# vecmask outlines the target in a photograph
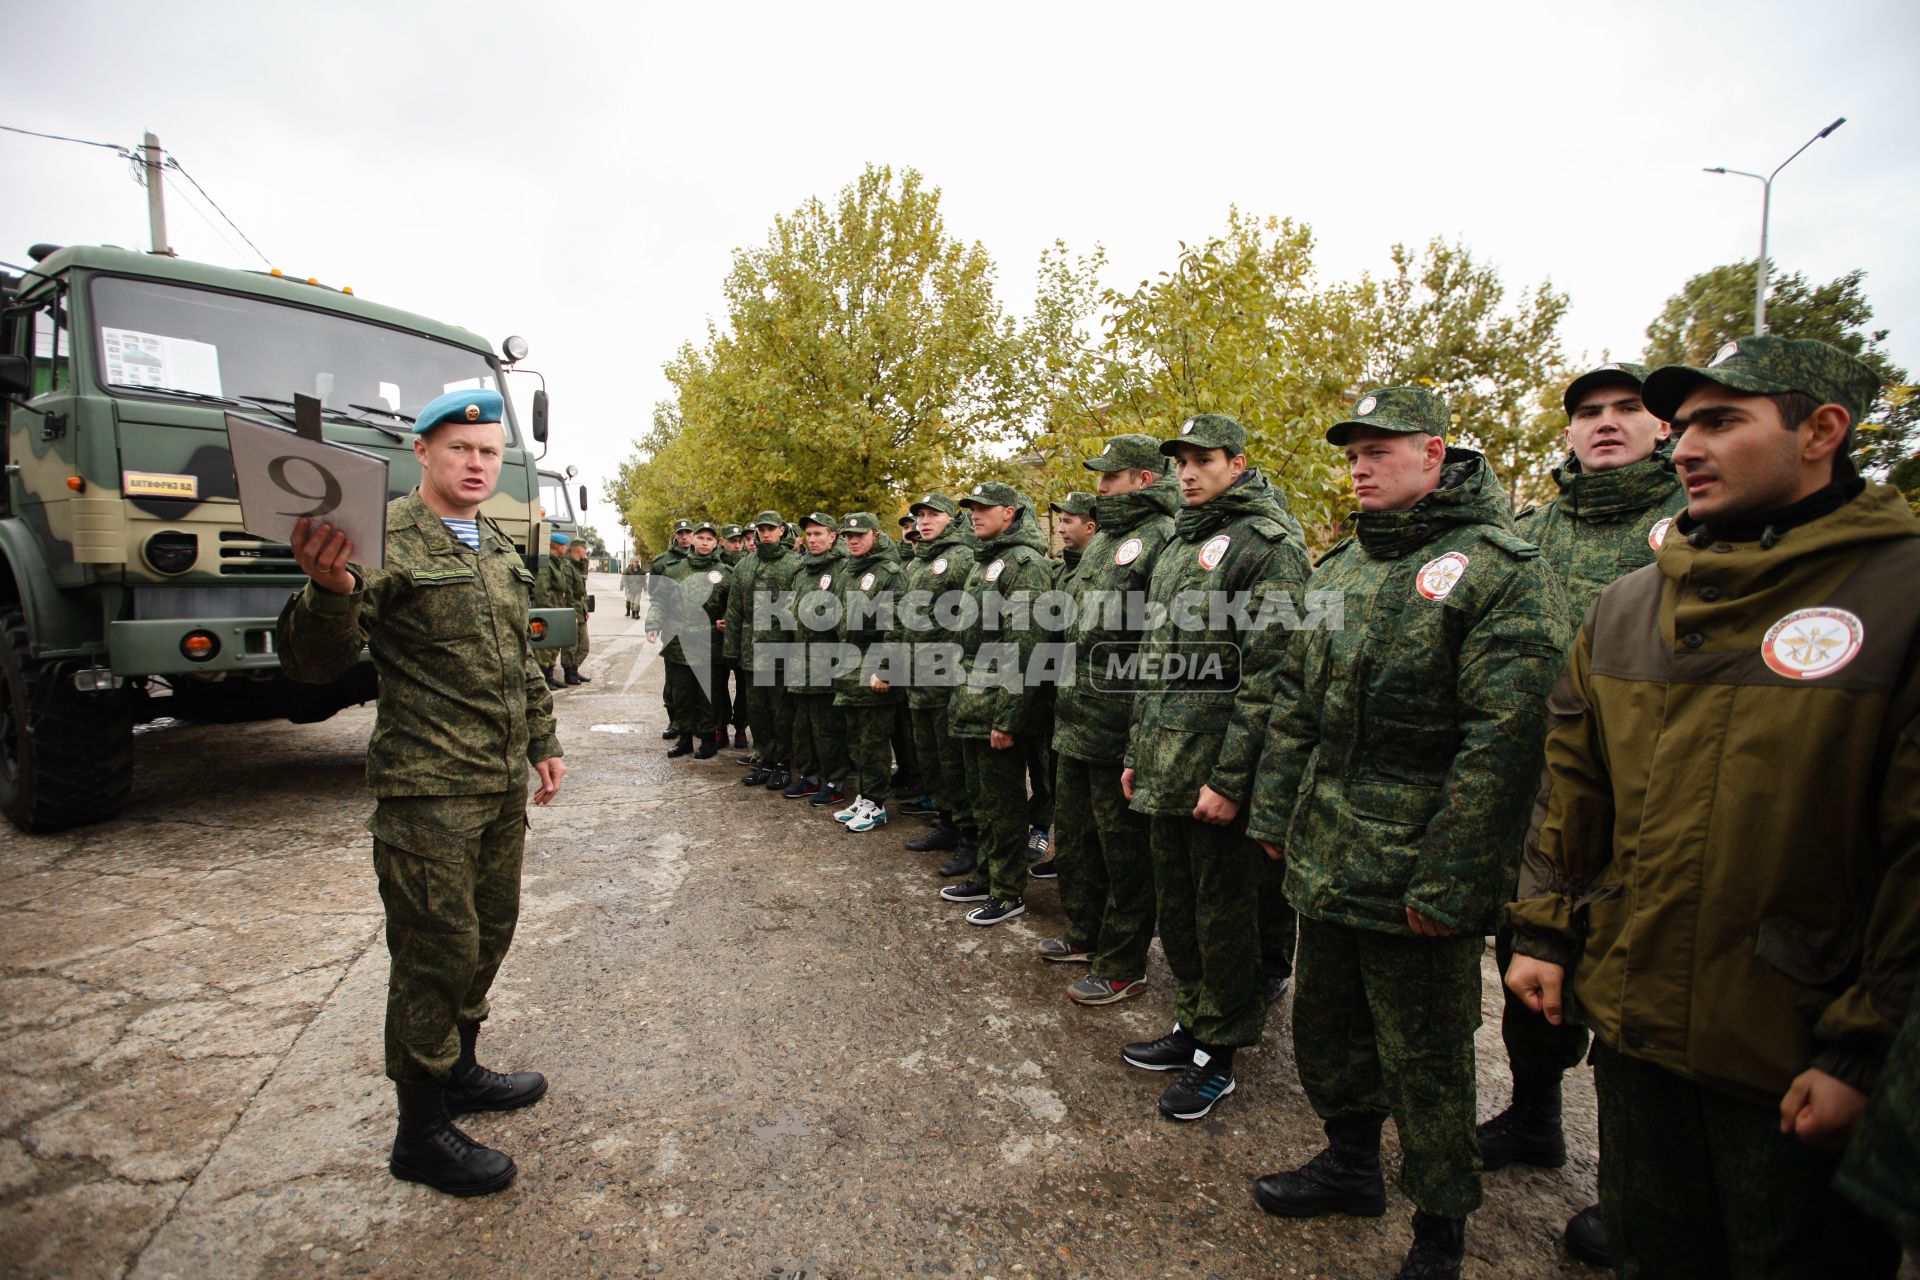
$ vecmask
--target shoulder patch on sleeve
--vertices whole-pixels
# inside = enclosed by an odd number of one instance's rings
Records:
[[[1515,558],[1524,560],[1538,557],[1541,553],[1539,547],[1516,532],[1496,526],[1481,526],[1481,534],[1491,544]]]

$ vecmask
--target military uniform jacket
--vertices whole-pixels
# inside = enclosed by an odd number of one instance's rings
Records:
[[[310,583],[290,598],[277,621],[277,646],[286,675],[306,683],[327,683],[345,674],[367,648],[379,680],[376,719],[368,749],[368,785],[373,796],[484,794],[525,788],[529,763],[561,756],[549,693],[528,634],[529,595],[534,580],[512,543],[492,519],[480,516],[478,553],[461,544],[414,491],[387,506],[386,567],[375,571],[353,566],[357,587],[351,594],[328,593]]]
[[[1149,815],[1190,816],[1203,784],[1240,805],[1247,802],[1268,720],[1274,668],[1289,633],[1277,627],[1262,634],[1249,633],[1231,611],[1214,618],[1209,600],[1243,597],[1252,611],[1277,591],[1299,600],[1308,572],[1304,535],[1281,496],[1259,472],[1249,469],[1235,485],[1202,506],[1180,508],[1172,541],[1161,549],[1149,582],[1149,600],[1166,613],[1141,644],[1141,663],[1152,664],[1134,696],[1125,765],[1135,770],[1133,809]],[[1171,674],[1174,658],[1210,659],[1219,665]]]
[[[1560,578],[1575,617],[1581,616],[1601,591],[1626,574],[1653,563],[1660,541],[1687,503],[1669,457],[1662,450],[1642,461],[1606,471],[1586,473],[1572,457],[1554,472],[1560,495],[1546,506],[1529,508],[1514,518],[1515,531],[1541,549],[1543,559]]]
[[[950,646],[957,658],[960,646],[960,633],[940,626],[937,604],[947,593],[963,593],[975,562],[977,544],[963,516],[950,523],[945,533],[932,543],[917,544],[914,556],[903,568],[892,638],[909,654],[925,653],[937,646]],[[913,684],[908,693],[908,706],[914,709],[930,709],[950,703],[952,687],[929,682]]]
[[[840,641],[861,651],[863,656],[886,652],[903,574],[896,552],[876,538],[874,546],[865,557],[849,557],[837,575],[843,611],[837,634]],[[834,701],[837,706],[866,706],[890,704],[899,700],[898,691],[876,692],[871,688],[865,675],[856,667],[835,678]]]
[[[763,615],[771,610],[774,596],[791,590],[790,581],[782,581],[779,570],[791,562],[797,563],[799,557],[784,539],[770,547],[757,545],[753,553],[742,557],[733,569],[729,586],[723,656],[738,661],[743,670],[751,670],[755,643],[762,638],[776,642],[786,637],[776,623],[769,619],[765,635],[755,629],[756,596],[762,594],[770,597],[763,608]]]
[[[1301,631],[1288,645],[1279,669],[1272,728],[1260,764],[1248,834],[1286,849],[1286,896],[1300,912],[1318,920],[1405,934],[1407,907],[1461,931],[1489,931],[1513,880],[1540,775],[1546,696],[1560,670],[1571,623],[1563,592],[1534,546],[1511,531],[1498,481],[1479,454],[1450,448],[1442,485],[1409,510],[1360,513],[1354,538],[1335,547],[1315,570],[1309,589],[1344,597],[1344,626]]]
[[[949,734],[955,738],[985,740],[995,729],[1022,738],[1042,733],[1050,711],[1049,688],[1027,687],[1027,664],[1043,635],[1033,613],[1041,596],[1052,588],[1054,565],[1045,553],[1045,540],[1030,508],[1023,508],[1017,520],[1003,536],[979,545],[963,591],[980,607],[960,633],[962,682],[950,691]],[[992,628],[987,625],[986,602],[989,595],[1000,598],[1002,611]],[[1023,598],[1028,612],[1023,624],[1010,605]],[[981,652],[986,645],[1001,661],[987,662]]]
[[[837,541],[823,554],[805,553],[793,578],[793,613],[796,627],[794,639],[807,646],[837,644],[839,576],[847,561],[847,552],[843,541]],[[813,657],[810,650],[809,661],[790,665],[786,688],[795,696],[830,696],[833,692],[831,685],[811,683],[815,667],[824,670],[824,665]],[[817,628],[809,621],[810,615],[821,620]]]
[[[655,575],[657,622],[649,623],[669,637],[662,650],[662,660],[680,665],[692,665],[694,660],[686,651],[682,639],[706,629],[709,659],[719,651],[720,633],[710,623],[725,612],[727,569],[716,554],[700,555],[690,553],[668,561],[665,569]]]
[[[1762,1101],[1775,1102],[1799,1072],[1813,1066],[1869,1091],[1920,972],[1920,592],[1920,526],[1896,490],[1875,484],[1834,511],[1772,538],[1730,543],[1677,523],[1655,563],[1608,588],[1587,615],[1552,700],[1547,752],[1552,797],[1539,844],[1552,884],[1507,910],[1517,951],[1564,965],[1587,1022],[1616,1051]]]
[[[541,559],[539,571],[531,595],[532,606],[539,608],[561,608],[570,607],[572,603],[569,565],[565,558],[548,554]]]
[[[572,603],[582,623],[586,621],[587,609],[587,601],[589,593],[588,580],[589,571],[587,561],[575,561],[569,558],[568,565],[572,582]]]
[[[1134,699],[1129,681],[1117,674],[1139,649],[1142,633],[1127,624],[1127,601],[1146,599],[1154,567],[1173,536],[1179,499],[1176,483],[1165,475],[1145,489],[1097,498],[1095,512],[1099,528],[1062,586],[1075,598],[1074,619],[1066,635],[1074,656],[1074,677],[1055,690],[1054,750],[1084,761],[1117,764],[1125,759]]]

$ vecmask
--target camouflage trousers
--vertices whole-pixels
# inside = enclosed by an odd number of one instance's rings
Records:
[[[863,703],[835,707],[843,718],[851,776],[854,780],[855,794],[883,805],[888,797],[892,755],[892,737],[895,719],[894,704],[889,701],[876,704]]]
[[[1834,1186],[1842,1195],[1909,1242],[1920,1242],[1920,984],[1916,984],[1909,1010],[1888,1053],[1864,1115],[1843,1158]]]
[[[1174,977],[1173,1017],[1201,1043],[1224,1049],[1259,1043],[1267,1018],[1266,990],[1260,974],[1260,865],[1267,857],[1248,836],[1245,810],[1231,825],[1220,827],[1183,817],[1155,814],[1147,820],[1153,859],[1153,892],[1160,919],[1160,944]]]
[[[1027,745],[1027,776],[1030,792],[1026,819],[1030,827],[1051,831],[1055,822],[1055,797],[1054,792],[1057,757],[1052,749],[1053,723],[1050,714]]]
[[[1580,1064],[1586,1056],[1591,1035],[1585,1026],[1569,1020],[1556,1026],[1530,1008],[1505,985],[1504,979],[1513,957],[1511,932],[1503,927],[1496,934],[1496,961],[1504,998],[1501,1031],[1514,1080],[1556,1081],[1568,1070]]]
[[[971,802],[965,780],[963,741],[949,736],[947,711],[944,703],[933,706],[910,708],[910,714],[923,790],[932,797],[936,806],[957,826],[971,826]]]
[[[831,693],[820,692],[794,696],[794,769],[829,783],[845,779],[851,768],[847,755],[845,724],[841,709],[834,707]]]
[[[988,739],[961,739],[973,819],[978,829],[978,860],[974,878],[987,884],[993,897],[1004,901],[1023,898],[1028,878],[1026,852],[1028,835],[1027,754],[1019,740],[1007,749],[995,750]]]
[[[786,756],[780,722],[782,691],[773,686],[755,683],[743,666],[742,674],[747,683],[745,688],[746,716],[753,746],[764,761],[784,760]]]
[[[1481,1163],[1475,1135],[1476,1105],[1474,1033],[1481,1021],[1481,936],[1430,939],[1302,918],[1299,923],[1298,978],[1292,1017],[1298,1075],[1312,1106],[1323,1120],[1392,1114],[1403,1151],[1402,1189],[1417,1209],[1438,1216],[1462,1218],[1481,1204]]]
[[[479,1023],[489,1015],[488,992],[511,943],[517,921],[526,826],[526,790],[519,788],[508,792],[455,796],[381,797],[367,826],[374,836],[373,861],[383,904],[390,963],[385,1025],[386,1075],[395,1081],[412,1082],[445,1079],[459,1054],[458,1026]]]
[[[708,736],[719,732],[715,707],[707,691],[702,689],[692,667],[684,663],[665,662],[666,698],[670,729],[680,734],[694,734]]]
[[[1830,1188],[1840,1153],[1811,1148],[1781,1133],[1778,1105],[1734,1096],[1624,1055],[1597,1041],[1593,1049],[1601,1141],[1600,1200],[1621,1280],[1662,1277],[1814,1280],[1818,1277],[1892,1277],[1898,1264],[1898,1248],[1891,1237]]]
[[[578,668],[590,654],[590,638],[588,624],[588,615],[582,610],[576,609],[577,644],[561,651],[560,663],[563,668]]]
[[[1155,896],[1149,818],[1132,810],[1119,785],[1122,766],[1117,762],[1092,762],[1058,753],[1052,835],[1062,907],[1068,919],[1066,941],[1093,951],[1092,974],[1128,982],[1143,977],[1155,922]]]
[[[915,742],[911,711],[904,696],[896,696],[893,701],[894,716],[891,737],[892,754],[901,776],[909,781],[916,782],[922,778],[922,771]],[[903,795],[902,799],[916,799],[917,795]]]

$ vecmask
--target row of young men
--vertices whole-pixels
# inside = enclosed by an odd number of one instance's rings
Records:
[[[1917,1237],[1911,1027],[1895,1078],[1880,1082],[1920,964],[1920,618],[1920,526],[1895,492],[1854,475],[1846,445],[1877,389],[1867,368],[1824,344],[1754,337],[1702,368],[1605,365],[1567,388],[1570,449],[1555,502],[1514,516],[1484,456],[1447,445],[1447,407],[1417,387],[1370,391],[1326,437],[1344,452],[1358,503],[1352,534],[1311,569],[1283,493],[1248,465],[1240,424],[1201,414],[1168,440],[1119,436],[1094,460],[1099,496],[1061,525],[1091,534],[1067,589],[1132,593],[1165,605],[1194,590],[1252,600],[1338,596],[1341,626],[1251,628],[1231,609],[1182,629],[1172,608],[1146,631],[1101,610],[1073,617],[1073,682],[907,690],[942,833],[977,857],[943,897],[980,902],[969,921],[991,925],[1023,911],[1025,753],[1051,700],[1058,859],[1068,935],[1042,944],[1046,958],[1088,962],[1088,995],[1118,999],[1139,991],[1156,922],[1176,985],[1171,1033],[1121,1050],[1133,1066],[1179,1073],[1159,1104],[1169,1117],[1196,1119],[1235,1088],[1234,1054],[1260,1039],[1279,953],[1296,949],[1295,1059],[1329,1145],[1304,1166],[1256,1182],[1260,1206],[1284,1217],[1384,1213],[1380,1131],[1395,1118],[1415,1232],[1402,1276],[1457,1276],[1483,1166],[1563,1163],[1559,1078],[1592,1048],[1602,1117],[1601,1205],[1570,1223],[1568,1245],[1629,1275],[1890,1275],[1898,1249],[1856,1206]],[[1005,485],[980,484],[955,503],[931,493],[913,504],[922,544],[904,566],[883,554],[872,514],[805,520],[806,555],[785,547],[774,512],[735,591],[937,592],[952,573],[969,599],[1058,586],[1030,502]],[[848,822],[885,804],[887,682],[856,675],[830,690],[753,680],[775,715],[766,747],[781,764],[828,770],[816,726],[835,702],[845,709],[858,789]],[[1513,1105],[1477,1130],[1473,1052],[1485,934],[1492,932],[1511,995],[1502,1025],[1515,1078]],[[954,640],[971,659],[989,639],[1027,650],[1040,628],[988,627],[986,609],[954,636],[842,625],[835,638],[862,648]],[[1111,679],[1101,653],[1134,652],[1138,671],[1177,672],[1180,647],[1223,660],[1139,689]],[[790,639],[766,610],[754,639]]]
[[[580,668],[590,651],[589,623],[588,552],[586,544],[556,530],[550,537],[549,546],[530,594],[530,602],[533,608],[573,608],[576,618],[577,638],[574,644],[552,656],[557,662],[564,679],[555,676],[555,661],[549,661],[542,671],[549,691],[590,682],[591,678],[582,674]]]

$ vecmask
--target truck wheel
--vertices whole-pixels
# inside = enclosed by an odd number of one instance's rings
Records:
[[[30,832],[53,831],[112,818],[124,808],[130,792],[133,765],[131,701],[124,689],[94,695],[75,690],[71,678],[82,665],[72,660],[41,661],[30,657],[25,617],[17,604],[0,606],[0,782],[0,810],[19,829]]]

